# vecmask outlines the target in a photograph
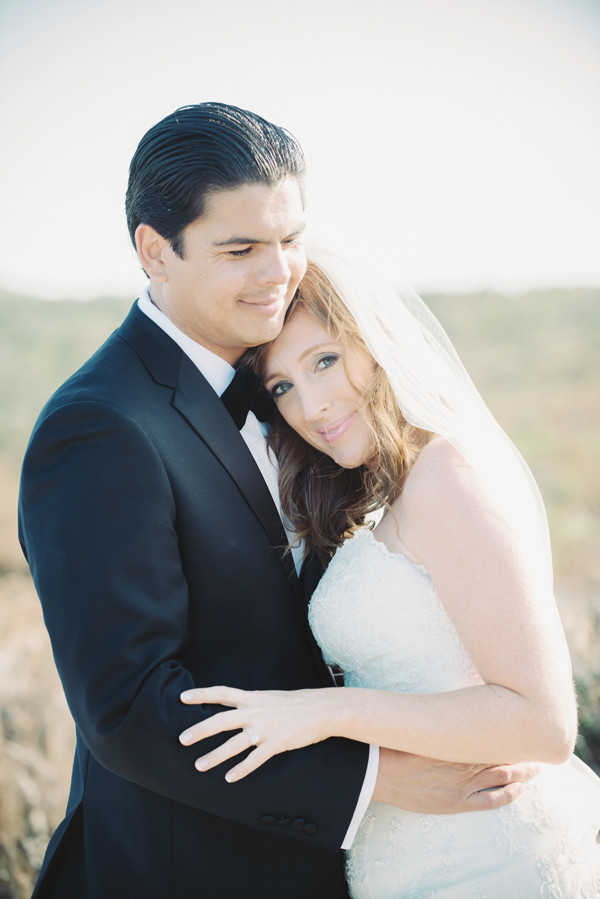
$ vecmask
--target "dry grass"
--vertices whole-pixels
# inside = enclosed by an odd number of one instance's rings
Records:
[[[43,623],[41,608],[29,575],[16,572],[0,577],[0,713],[0,899],[28,899],[37,876],[49,838],[64,816],[74,749],[74,728],[54,664],[48,636]]]

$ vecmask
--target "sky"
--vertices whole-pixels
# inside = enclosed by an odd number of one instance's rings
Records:
[[[406,280],[422,292],[491,289],[516,291],[556,286],[600,285],[600,0],[305,0],[302,4],[260,0],[0,0],[0,287],[49,298],[135,295],[146,283],[127,235],[123,205],[130,159],[144,131],[179,106],[213,99],[250,109],[291,131],[301,142],[308,157],[308,238],[370,268],[394,285]]]

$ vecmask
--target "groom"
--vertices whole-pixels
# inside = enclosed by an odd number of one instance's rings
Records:
[[[77,747],[67,815],[50,842],[35,894],[36,899],[232,899],[239,896],[264,899],[347,898],[340,847],[348,847],[371,797],[419,812],[447,813],[497,807],[511,801],[532,772],[527,766],[505,769],[450,765],[335,738],[277,757],[238,784],[224,781],[225,765],[201,774],[193,768],[199,747],[182,747],[177,735],[215,708],[182,705],[180,692],[198,685],[226,684],[246,689],[299,689],[332,684],[308,627],[305,606],[320,573],[309,563],[298,576],[293,559],[281,552],[288,539],[280,520],[276,472],[267,457],[262,427],[249,406],[255,392],[247,380],[235,394],[234,367],[246,348],[275,338],[306,265],[300,236],[304,225],[303,156],[290,134],[250,113],[222,104],[202,104],[178,110],[147,132],[133,158],[127,195],[128,226],[150,285],[116,333],[49,401],[35,427],[23,466],[19,534],[41,599],[57,665],[77,728]],[[207,740],[206,750],[223,741],[221,736]],[[480,790],[507,783],[491,794]]]

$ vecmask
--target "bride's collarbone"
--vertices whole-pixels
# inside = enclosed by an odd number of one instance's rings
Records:
[[[410,561],[417,564],[424,564],[416,546],[413,532],[415,523],[414,518],[419,507],[421,494],[431,492],[431,486],[448,480],[457,466],[464,467],[465,461],[444,438],[434,435],[421,451],[407,475],[400,494],[386,511],[373,532],[373,536],[387,547],[390,552],[402,554]],[[410,497],[409,501],[405,502],[405,495]]]
[[[391,553],[404,555],[409,561],[417,564],[421,564],[421,560],[413,553],[403,538],[405,536],[402,519],[402,512],[400,504],[401,498],[400,496],[385,513],[380,522],[373,531],[373,535],[375,539],[384,544]]]

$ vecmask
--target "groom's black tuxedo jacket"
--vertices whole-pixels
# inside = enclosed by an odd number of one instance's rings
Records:
[[[308,629],[305,597],[292,565],[280,555],[285,536],[270,493],[242,437],[214,391],[180,348],[135,306],[120,329],[49,401],[36,425],[24,461],[20,506],[21,538],[43,606],[57,665],[79,734],[67,816],[51,841],[35,896],[65,899],[232,899],[236,897],[333,899],[347,896],[339,848],[355,808],[367,765],[368,747],[338,738],[278,756],[240,783],[228,785],[223,777],[230,763],[203,774],[193,768],[200,747],[181,747],[177,734],[217,708],[181,705],[179,693],[192,686],[225,684],[251,690],[319,687],[332,683]],[[223,741],[222,734],[199,745],[203,751]]]

